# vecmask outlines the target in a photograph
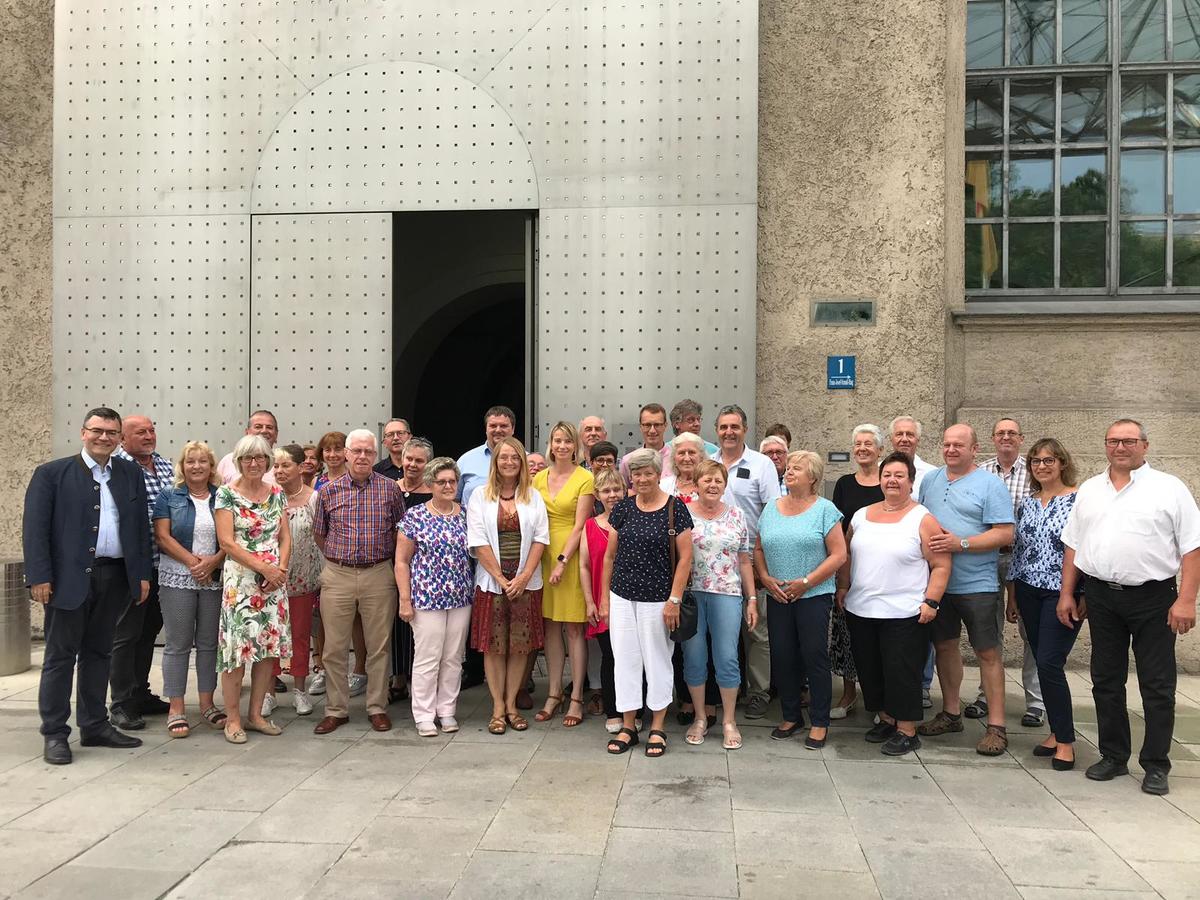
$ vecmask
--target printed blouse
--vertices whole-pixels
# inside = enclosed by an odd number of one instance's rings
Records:
[[[691,588],[696,591],[716,594],[741,596],[743,592],[739,563],[739,554],[750,552],[749,533],[743,513],[735,506],[727,504],[724,512],[712,520],[692,512],[693,529],[692,533],[693,547]]]
[[[1054,591],[1061,589],[1064,548],[1061,536],[1075,502],[1076,493],[1072,492],[1052,498],[1044,507],[1037,495],[1026,497],[1017,509],[1014,545],[1008,576],[1009,581],[1019,580],[1034,587]]]

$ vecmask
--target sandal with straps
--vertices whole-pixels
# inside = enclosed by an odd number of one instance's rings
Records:
[[[644,753],[646,757],[655,758],[662,757],[667,751],[667,737],[665,733],[660,730],[652,729],[649,733]],[[657,741],[652,740],[656,737],[660,739]]]
[[[201,715],[209,726],[215,729],[222,728],[227,720],[227,716],[224,711],[213,705],[202,711]]]
[[[549,720],[555,715],[563,700],[563,694],[557,695],[549,695],[547,698],[547,703],[553,702],[549,709],[544,708],[536,713],[535,717],[535,721],[540,722],[544,722]]]
[[[727,723],[723,725],[723,748],[727,750],[736,750],[742,748],[742,736],[736,724],[732,723]]]
[[[507,723],[513,730],[518,732],[527,730],[529,726],[528,720],[519,713],[506,713],[504,718]]]
[[[507,729],[507,726],[504,718],[499,716],[492,716],[489,721],[487,729],[492,735],[504,735]]]
[[[639,743],[639,738],[637,733],[633,728],[623,727],[607,742],[607,752],[614,755],[619,755],[628,751]],[[630,739],[626,741],[620,739],[622,735],[627,735]]]
[[[564,716],[562,721],[563,727],[572,728],[577,726],[582,723],[584,716],[574,716],[569,712]],[[568,711],[570,708],[570,704],[579,704],[582,709],[584,706],[584,699],[572,696],[568,705]]]
[[[168,716],[166,726],[168,732],[172,738],[185,738],[189,736],[190,732],[190,726],[186,715],[182,714],[173,714]]]
[[[700,718],[696,718],[688,729],[685,735],[685,741],[690,745],[699,745],[703,744],[708,731],[706,719]]]

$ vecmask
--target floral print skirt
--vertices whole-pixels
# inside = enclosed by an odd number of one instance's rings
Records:
[[[847,680],[854,681],[858,680],[850,639],[844,612],[835,605],[832,611],[830,632],[829,649],[831,668],[832,673]]]
[[[220,612],[217,668],[218,672],[230,672],[244,665],[275,658],[290,658],[292,654],[291,628],[286,585],[272,593],[259,589],[257,572],[232,561],[226,561],[223,570],[223,592]]]

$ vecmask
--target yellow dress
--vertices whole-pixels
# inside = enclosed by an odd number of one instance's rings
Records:
[[[578,548],[567,562],[562,580],[556,585],[550,584],[549,577],[557,563],[557,557],[563,552],[574,525],[579,498],[583,495],[594,495],[594,482],[592,473],[578,466],[555,497],[551,497],[548,484],[550,470],[546,469],[534,476],[532,484],[544,500],[548,515],[550,543],[542,558],[542,567],[544,582],[542,603],[543,617],[559,622],[586,622],[586,606],[582,590],[578,562]]]

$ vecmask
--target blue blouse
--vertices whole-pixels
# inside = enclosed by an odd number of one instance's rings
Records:
[[[841,512],[827,499],[818,497],[811,507],[798,515],[786,516],[779,512],[776,501],[768,501],[758,522],[758,537],[762,547],[768,572],[775,579],[792,581],[807,576],[829,556],[825,541],[826,536],[843,518]],[[831,574],[824,582],[812,585],[803,596],[814,597],[835,592],[835,576]]]
[[[1034,587],[1054,591],[1061,589],[1064,552],[1061,536],[1074,504],[1077,495],[1073,492],[1055,497],[1044,507],[1036,496],[1025,497],[1017,511],[1013,553],[1008,575],[1010,581],[1020,580]]]

